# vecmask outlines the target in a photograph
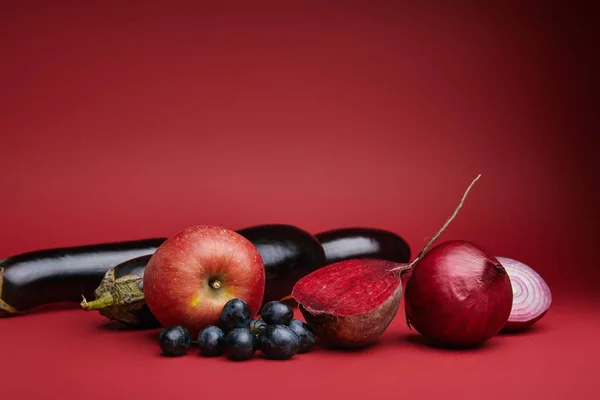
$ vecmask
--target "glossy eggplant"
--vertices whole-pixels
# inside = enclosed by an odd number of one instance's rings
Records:
[[[304,276],[322,266],[335,262],[353,258],[376,258],[399,262],[408,262],[410,258],[410,249],[404,240],[396,234],[385,230],[366,228],[350,228],[327,231],[314,236],[304,230],[288,225],[263,225],[237,231],[256,245],[264,262],[266,273],[266,284],[263,305],[270,301],[283,299],[289,296],[295,283]],[[146,328],[155,327],[161,325],[151,314],[144,301],[142,283],[144,269],[151,256],[143,256],[123,263],[108,272],[102,285],[98,288],[95,301],[81,303],[86,310],[98,309],[102,315],[125,324]]]
[[[294,284],[303,276],[325,265],[325,254],[318,240],[311,234],[295,226],[280,224],[254,226],[236,231],[254,244],[262,257],[266,274],[266,282],[263,304],[273,300],[278,300],[290,295]],[[95,300],[82,302],[82,307],[86,310],[97,310],[108,318],[122,323],[146,328],[158,326],[158,322],[151,314],[144,301],[142,281],[145,267],[150,259],[151,255],[127,261],[108,271],[95,293]]]
[[[90,305],[85,298],[106,300],[117,282],[120,290],[109,303],[101,304],[96,301],[96,308],[108,317],[135,326],[158,326],[157,322],[143,302],[142,278],[145,267],[155,249],[167,239],[164,238],[150,239],[45,250],[26,253],[0,261],[0,316],[16,315],[34,307],[50,303],[80,301],[84,295],[82,306]],[[324,265],[351,258],[378,258],[399,262],[408,262],[411,250],[403,239],[388,231],[366,228],[350,228],[327,231],[314,236],[304,230],[288,225],[262,225],[237,231],[256,245],[265,263],[267,281],[264,302],[280,299],[289,295],[294,284],[305,275]],[[129,299],[123,299],[124,289]]]
[[[257,248],[264,262],[266,275],[266,283],[263,304],[275,300],[279,300],[290,295],[296,282],[304,276],[326,264],[326,259],[324,251],[319,241],[311,234],[306,231],[291,225],[264,225],[240,230],[237,232],[252,242]]]
[[[72,247],[68,247],[30,252],[11,257],[0,262],[0,316],[8,316],[22,313],[34,307],[51,303],[80,301],[82,295],[90,297],[94,295],[95,290],[107,270],[122,262],[143,255],[152,253],[164,242],[163,238],[141,240]]]
[[[315,236],[320,242],[324,250],[326,257],[326,263],[331,264],[350,259],[380,259],[390,261],[405,263],[410,261],[411,251],[409,246],[405,240],[396,234],[387,230],[359,227],[354,227],[331,230],[316,234]]]

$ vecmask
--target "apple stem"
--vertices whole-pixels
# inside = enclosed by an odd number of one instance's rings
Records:
[[[114,302],[113,298],[110,294],[106,294],[101,297],[95,300],[88,302],[86,298],[83,295],[83,300],[81,303],[81,305],[86,311],[103,309],[103,308],[112,306]]]
[[[221,282],[219,280],[215,280],[211,282],[210,285],[214,290],[217,290],[221,288]]]

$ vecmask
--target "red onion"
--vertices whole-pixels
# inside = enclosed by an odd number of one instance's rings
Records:
[[[458,347],[469,347],[481,345],[499,332],[507,322],[512,305],[512,290],[510,280],[506,271],[494,256],[472,243],[464,241],[452,241],[440,244],[427,253],[428,248],[432,245],[456,216],[474,183],[479,179],[480,174],[467,189],[455,211],[437,233],[429,241],[417,257],[408,267],[400,270],[402,284],[405,288],[405,311],[408,325],[413,327],[422,335],[437,344]]]
[[[513,295],[510,280],[505,269],[495,257],[472,243],[464,241],[449,241],[436,246],[415,264],[406,285],[405,308],[408,323],[417,330],[420,334],[438,344],[459,347],[470,347],[482,344],[497,334],[505,326],[511,311]]]
[[[511,282],[513,294],[513,299],[512,310],[507,322],[502,331],[507,332],[513,332],[525,330],[543,317],[546,313],[551,305],[552,299],[550,288],[539,274],[530,267],[518,261],[504,257],[497,257],[498,261],[500,262],[507,272]]]

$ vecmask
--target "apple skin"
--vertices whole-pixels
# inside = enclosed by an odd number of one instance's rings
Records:
[[[165,241],[156,251],[146,267],[143,279],[143,288],[145,300],[152,313],[163,326],[181,325],[187,328],[194,340],[202,329],[209,325],[218,325],[220,314],[226,302],[235,298],[243,299],[248,305],[252,318],[258,313],[263,299],[265,286],[265,271],[262,258],[256,247],[248,240],[236,232],[222,227],[202,225],[197,225],[182,230]]]

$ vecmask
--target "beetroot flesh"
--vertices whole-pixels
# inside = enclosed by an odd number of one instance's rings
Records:
[[[335,263],[317,270],[297,282],[293,290],[293,295],[307,323],[320,339],[333,346],[348,347],[361,347],[373,343],[381,333],[385,331],[397,313],[402,295],[402,287],[399,275],[396,271],[403,265],[394,262],[368,259],[358,260],[354,259]]]

